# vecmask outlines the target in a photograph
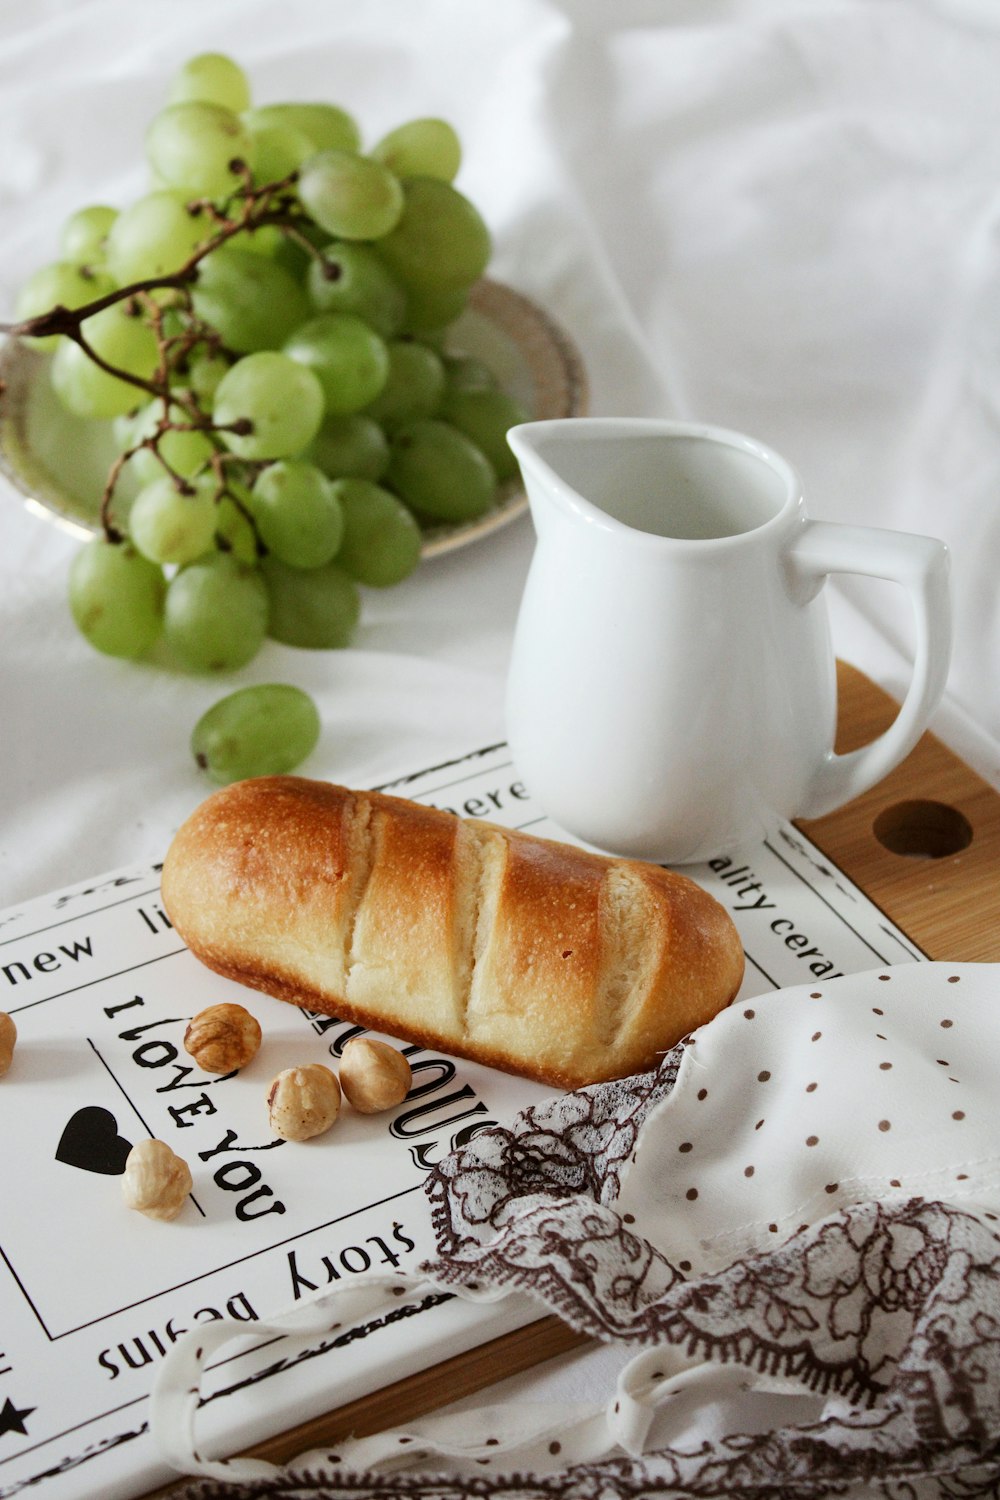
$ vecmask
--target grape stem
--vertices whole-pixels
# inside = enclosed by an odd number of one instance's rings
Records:
[[[297,174],[254,188],[247,170],[242,185],[221,210],[207,199],[193,200],[188,206],[193,214],[203,213],[219,226],[216,231],[196,248],[185,263],[175,272],[135,281],[72,309],[59,304],[45,312],[15,323],[0,322],[0,333],[16,337],[75,336],[83,322],[100,311],[142,294],[163,290],[185,290],[197,280],[197,267],[204,258],[240,232],[255,230],[270,224],[294,235],[298,242],[306,239],[298,231],[297,222],[305,217],[285,191],[297,181]],[[234,218],[230,211],[235,202],[243,204]],[[278,207],[273,207],[276,196],[279,200]]]
[[[216,424],[201,408],[194,393],[188,389],[173,391],[172,383],[194,349],[202,343],[212,352],[225,352],[217,331],[195,317],[191,295],[201,261],[236,235],[272,225],[313,256],[323,257],[298,226],[307,219],[291,192],[299,175],[296,171],[279,180],[255,187],[248,164],[238,160],[230,164],[241,184],[221,206],[207,199],[194,200],[187,206],[193,215],[202,214],[216,227],[175,272],[136,280],[72,309],[59,304],[38,315],[14,323],[0,322],[0,335],[36,338],[63,336],[73,341],[97,367],[163,403],[163,413],[154,432],[116,458],[110,468],[100,503],[100,521],[108,542],[119,543],[125,538],[113,521],[112,508],[116,489],[127,461],[142,449],[151,451],[182,495],[194,492],[189,482],[174,469],[159,450],[163,437],[170,431],[203,431],[217,448],[207,461],[218,479],[216,502],[226,495],[252,525],[258,550],[263,550],[252,515],[227,481],[219,437],[224,432],[244,434],[253,428],[245,419],[228,425]],[[152,377],[139,376],[102,358],[83,331],[85,321],[110,307],[131,302],[143,311],[156,340],[159,361]],[[164,328],[164,308],[153,293],[173,290],[190,322],[180,335],[168,335]],[[171,417],[171,406],[180,406],[186,420],[180,422]],[[0,401],[5,389],[0,381]]]

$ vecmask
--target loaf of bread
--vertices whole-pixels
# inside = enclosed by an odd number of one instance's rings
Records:
[[[734,997],[743,975],[743,948],[728,913],[692,880],[653,865],[608,857],[390,796],[291,777],[270,777],[236,783],[206,799],[178,831],[163,866],[162,894],[170,920],[191,951],[217,973],[301,1006],[565,1089],[649,1069],[683,1035],[711,1018]]]

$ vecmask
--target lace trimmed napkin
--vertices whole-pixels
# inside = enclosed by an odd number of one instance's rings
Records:
[[[285,1471],[255,1460],[210,1461],[196,1458],[193,1436],[201,1363],[246,1326],[215,1325],[172,1351],[154,1397],[153,1426],[162,1448],[179,1468],[213,1477],[184,1491],[190,1500],[259,1496],[526,1496],[844,1494],[852,1485],[907,1497],[997,1495],[1000,1477],[1000,966],[928,964],[899,966],[739,1002],[671,1051],[656,1072],[582,1090],[525,1113],[511,1130],[492,1129],[446,1160],[429,1181],[439,1254],[422,1279],[404,1278],[407,1295],[445,1288],[472,1300],[526,1291],[578,1330],[635,1351],[606,1406],[504,1407],[431,1416],[408,1427],[305,1456]],[[259,1331],[309,1337],[364,1320],[402,1291],[400,1277],[378,1276],[296,1307]]]

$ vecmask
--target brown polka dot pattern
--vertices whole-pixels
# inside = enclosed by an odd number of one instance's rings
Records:
[[[938,1358],[928,1386],[895,1384],[892,1394],[915,1410],[920,1389],[932,1389],[947,1420],[905,1471],[924,1478],[921,1457],[936,1461],[982,1395],[973,1379],[960,1387],[953,1376],[974,1371],[975,1344],[947,1334],[973,1328],[954,1292],[988,1298],[975,1306],[981,1318],[995,1319],[997,1281],[984,1289],[966,1270],[998,1266],[996,1082],[1000,1057],[1000,1006],[970,969],[903,963],[830,983],[827,993],[798,988],[733,1008],[699,1031],[693,1051],[663,1064],[662,1083],[625,1080],[530,1108],[514,1128],[485,1131],[430,1174],[440,1221],[439,1264],[466,1287],[474,1268],[489,1285],[533,1282],[555,1311],[576,1313],[576,1327],[649,1351],[666,1318],[687,1318],[718,1366],[737,1341],[776,1373],[811,1390],[838,1389],[837,1443],[855,1422],[858,1447],[870,1442],[875,1425],[858,1389],[840,1383],[826,1359],[867,1372],[889,1368],[868,1321],[860,1334],[855,1296],[895,1320],[902,1286],[914,1305],[932,1296],[938,1276],[945,1291],[940,1337],[912,1344],[914,1360]],[[788,1432],[751,1435],[745,1448],[683,1455],[698,1478],[684,1493],[736,1494],[749,1457],[763,1465],[780,1445],[767,1485],[776,1492],[802,1471],[793,1417]],[[510,1465],[499,1432],[485,1425],[463,1434],[465,1482],[484,1498],[497,1492],[497,1472],[535,1473],[530,1461]],[[597,1494],[603,1475],[575,1450],[575,1430],[547,1428],[530,1454],[545,1474],[583,1464]],[[427,1464],[426,1441],[385,1434],[386,1455]],[[826,1342],[781,1317],[781,1308],[808,1308]],[[1000,1369],[993,1360],[985,1421],[995,1424],[1000,1404]],[[647,1389],[673,1375],[665,1364],[641,1354]],[[826,1001],[822,1034],[803,1002],[811,995]],[[567,1189],[567,1163],[579,1164],[582,1188]],[[943,1021],[951,1059],[936,1058]],[[635,1255],[644,1238],[659,1255]],[[871,1033],[873,1009],[888,1031]],[[472,1476],[473,1466],[492,1467],[492,1475]],[[349,1442],[337,1460],[351,1467]],[[960,1240],[966,1223],[980,1238]]]
[[[936,1171],[956,1194],[970,1185],[956,1174],[970,1171],[962,1133],[969,1130],[968,1086],[946,1081],[971,1074],[974,1046],[949,1044],[950,1058],[937,1058],[942,1020],[950,1021],[949,1038],[973,1031],[961,1025],[952,986],[947,1007],[940,1000],[949,970],[913,998],[916,978],[930,978],[934,964],[904,964],[832,983],[827,990],[794,990],[730,1008],[697,1034],[698,1066],[691,1055],[682,1066],[681,1083],[664,1114],[662,1145],[648,1132],[635,1171],[636,1182],[646,1169],[653,1198],[662,1204],[663,1233],[679,1245],[671,1264],[696,1277],[708,1259],[791,1234],[803,1220],[812,1223],[865,1198],[923,1190]],[[643,1234],[651,1221],[649,1202],[638,1197],[628,1205],[635,1218],[634,1233]],[[811,994],[824,1000],[823,1026],[807,1021],[800,1002]],[[767,1115],[756,1115],[747,1105],[755,1089],[766,1089]],[[699,1108],[710,1097],[711,1110]]]

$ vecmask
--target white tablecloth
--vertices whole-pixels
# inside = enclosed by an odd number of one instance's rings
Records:
[[[542,303],[567,327],[587,362],[594,413],[682,416],[739,428],[770,442],[800,469],[814,516],[906,528],[944,537],[953,551],[956,640],[947,707],[937,725],[984,774],[1000,778],[1000,431],[1000,93],[1000,10],[987,3],[839,0],[816,4],[545,0],[468,5],[459,0],[284,0],[125,4],[125,0],[50,0],[0,9],[0,307],[35,266],[55,256],[58,227],[72,209],[92,200],[124,203],[144,189],[140,139],[174,68],[196,50],[228,49],[249,69],[257,99],[334,98],[356,113],[368,141],[405,118],[435,112],[455,122],[466,148],[459,184],[482,210],[496,238],[492,271]],[[97,657],[77,636],[64,606],[65,567],[75,543],[4,496],[0,517],[1,906],[163,849],[173,829],[205,789],[188,757],[188,733],[220,685]],[[399,589],[366,597],[363,625],[350,652],[314,655],[272,645],[232,682],[291,680],[318,694],[324,734],[309,771],[348,782],[369,780],[502,734],[503,681],[513,620],[533,541],[529,519],[490,540],[428,565]],[[898,691],[905,682],[910,620],[897,591],[881,584],[831,586],[837,650]]]
[[[369,142],[406,117],[438,113],[457,125],[466,153],[458,184],[481,209],[496,239],[492,272],[543,304],[571,333],[588,367],[593,413],[680,416],[742,429],[772,444],[800,470],[814,516],[925,532],[945,538],[953,553],[955,648],[949,691],[934,727],[1000,786],[1000,8],[989,0],[702,0],[364,0],[38,0],[30,6],[7,2],[0,12],[0,308],[35,266],[55,257],[58,228],[71,209],[92,201],[126,202],[145,188],[139,141],[175,66],[197,50],[228,50],[249,70],[258,100],[332,98],[355,113]],[[76,542],[26,511],[7,488],[0,495],[0,907],[164,850],[175,827],[207,790],[187,752],[193,722],[223,691],[219,683],[98,657],[77,636],[65,606],[65,569]],[[487,541],[426,565],[398,589],[367,595],[355,645],[339,653],[304,653],[272,644],[225,685],[290,680],[315,694],[325,725],[309,774],[365,784],[503,736],[503,683],[512,630],[533,539],[527,517]],[[829,587],[837,651],[898,693],[905,685],[911,631],[905,603],[883,584],[838,583]],[[568,1388],[593,1384],[593,1365],[566,1360]]]

